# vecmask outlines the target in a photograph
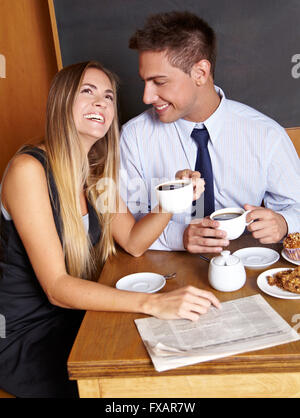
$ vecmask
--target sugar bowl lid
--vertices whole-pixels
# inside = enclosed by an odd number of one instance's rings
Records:
[[[215,265],[220,266],[232,266],[238,264],[240,261],[239,257],[230,254],[230,251],[226,250],[225,250],[221,252],[221,255],[213,258],[212,261]]]

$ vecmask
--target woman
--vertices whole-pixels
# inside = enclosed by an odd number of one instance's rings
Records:
[[[149,314],[162,318],[186,318],[195,320],[213,304],[218,307],[219,302],[211,293],[190,287],[168,293],[151,295],[142,293],[124,292],[100,284],[94,281],[100,266],[115,250],[115,242],[135,257],[141,255],[162,232],[172,215],[161,211],[149,214],[137,223],[116,194],[118,162],[118,126],[116,104],[116,83],[112,74],[96,62],[74,64],[59,72],[53,81],[48,98],[45,139],[38,147],[23,147],[10,163],[2,183],[0,309],[6,320],[6,339],[0,339],[0,387],[20,397],[77,397],[77,390],[73,382],[68,381],[66,361],[81,321],[84,310],[127,311]],[[107,178],[114,180],[107,183],[105,197],[98,180]],[[196,195],[203,191],[202,182]],[[119,210],[112,213],[114,206]]]

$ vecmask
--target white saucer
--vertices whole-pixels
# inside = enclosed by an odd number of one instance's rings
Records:
[[[267,267],[273,264],[279,260],[280,256],[276,251],[269,248],[261,247],[250,247],[244,248],[236,251],[232,255],[238,256],[241,260],[245,267],[255,269],[259,269]]]
[[[300,265],[300,261],[293,260],[286,255],[283,249],[281,252],[282,257],[286,259],[287,261],[296,265]]]
[[[120,279],[116,284],[116,289],[138,292],[152,293],[156,292],[161,289],[165,286],[166,282],[165,278],[161,275],[155,273],[147,272],[143,272],[141,273],[137,273],[126,276]]]
[[[267,277],[268,276],[272,275],[280,271],[288,270],[288,268],[274,268],[276,269],[271,269],[264,272],[259,275],[257,279],[257,284],[260,289],[265,293],[269,295],[277,298],[286,299],[300,299],[300,295],[281,289],[275,285],[271,286],[268,284]]]

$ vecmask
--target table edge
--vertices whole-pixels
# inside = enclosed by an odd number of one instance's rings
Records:
[[[289,355],[284,357],[277,358],[259,355],[259,359],[252,356],[233,356],[209,362],[199,363],[189,366],[181,367],[162,372],[157,372],[154,368],[150,360],[146,363],[143,359],[141,362],[135,361],[134,365],[129,361],[115,361],[114,364],[102,362],[69,362],[68,367],[69,379],[76,380],[84,378],[121,377],[142,377],[186,375],[207,374],[211,375],[216,374],[261,373],[279,373],[300,372],[300,360],[298,355],[293,356]]]

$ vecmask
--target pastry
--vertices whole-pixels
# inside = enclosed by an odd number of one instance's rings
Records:
[[[279,272],[271,276],[267,276],[267,278],[268,284],[272,286],[275,285],[280,288],[284,290],[291,291],[289,292],[300,294],[300,266],[299,266],[294,269],[289,269],[282,271]]]
[[[296,233],[292,233],[290,234],[284,239],[283,244],[284,252],[287,257],[291,259],[291,260],[300,261],[300,233],[298,232]]]

